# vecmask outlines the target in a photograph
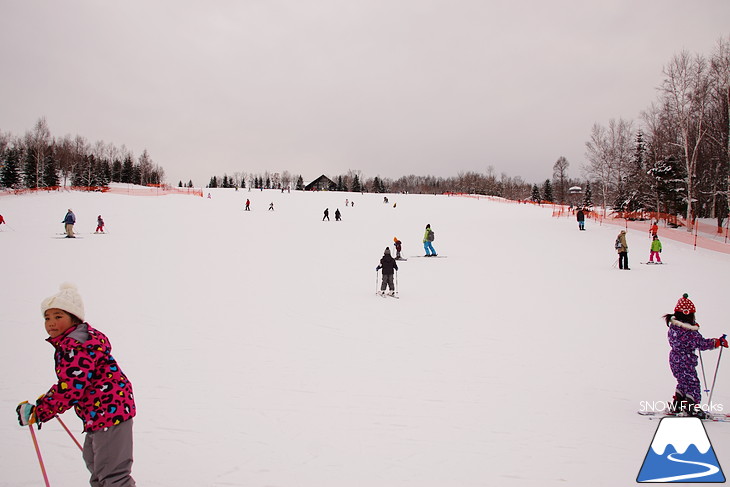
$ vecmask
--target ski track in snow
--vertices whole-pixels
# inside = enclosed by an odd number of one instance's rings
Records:
[[[383,195],[220,190],[211,190],[212,199],[184,196],[144,197],[66,192],[0,197],[0,211],[14,230],[0,234],[3,263],[0,316],[1,369],[0,486],[37,485],[42,481],[28,431],[17,426],[14,407],[45,392],[55,380],[51,347],[46,343],[38,304],[66,280],[78,284],[89,322],[109,336],[119,363],[134,385],[136,399],[134,475],[139,485],[155,486],[427,487],[627,485],[633,483],[657,424],[636,414],[640,401],[668,401],[675,387],[667,361],[666,327],[661,318],[685,291],[694,300],[705,337],[714,337],[728,331],[725,306],[730,257],[667,240],[662,255],[672,266],[633,266],[630,272],[610,268],[616,257],[613,245],[619,226],[590,224],[580,233],[574,220],[551,218],[551,208],[435,195],[388,195],[398,208],[381,204]],[[51,485],[83,485],[89,477],[76,449],[60,426],[50,422],[38,434]],[[436,231],[435,249],[447,259],[419,258],[398,263],[398,300],[375,297],[373,272],[384,250],[398,236],[406,256],[420,254],[426,222]],[[82,239],[54,239],[68,207],[76,212],[78,233],[93,232],[99,213],[107,223],[108,234]],[[648,259],[648,232],[629,230],[630,264]],[[726,424],[705,425],[719,456],[730,451]],[[325,207],[341,210],[343,221],[320,222]],[[718,388],[712,400],[730,407],[730,392]],[[80,439],[80,422],[69,412],[63,420]],[[252,212],[242,211],[246,197],[252,200]],[[357,206],[343,206],[347,197]]]

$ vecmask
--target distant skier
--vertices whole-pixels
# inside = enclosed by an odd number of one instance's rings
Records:
[[[96,233],[104,233],[104,226],[105,224],[103,219],[101,215],[98,215],[97,220],[97,226],[95,232]]]
[[[662,245],[657,235],[654,233],[652,240],[650,250],[650,258],[648,262],[653,263],[655,256],[658,264],[662,263],[660,256],[660,254],[662,251]]]
[[[402,260],[401,252],[402,248],[402,242],[396,237],[394,237],[394,246],[396,250],[396,255],[395,260]]]
[[[678,301],[672,314],[663,315],[668,328],[668,339],[671,349],[669,356],[670,369],[677,381],[676,391],[670,408],[671,412],[680,412],[685,411],[692,416],[703,418],[707,417],[706,413],[700,408],[701,398],[701,390],[696,368],[698,364],[698,358],[694,350],[709,350],[721,347],[729,347],[724,335],[720,338],[710,339],[703,338],[699,331],[699,326],[695,319],[696,308],[686,293]]]
[[[425,252],[425,257],[438,256],[432,244],[435,238],[435,234],[431,229],[430,224],[427,224],[425,230],[423,241],[424,248]]]
[[[329,215],[329,211],[327,207],[324,211],[324,215],[322,220],[323,222],[326,218],[327,221],[330,221]]]
[[[349,205],[349,199],[346,199],[346,207],[350,206]]]
[[[376,271],[382,269],[382,279],[380,295],[385,294],[386,286],[390,289],[389,293],[392,297],[395,293],[395,289],[393,277],[394,277],[394,271],[399,270],[396,261],[392,257],[389,247],[385,247],[384,254],[380,261],[380,265],[376,267]]]
[[[268,210],[269,211],[274,211],[274,204],[275,203],[271,202],[269,207]]]
[[[618,254],[618,263],[619,269],[626,270],[630,270],[628,262],[628,247],[626,239],[626,231],[622,229],[615,241],[615,248]]]
[[[2,215],[0,215],[0,224],[6,224],[6,223]]]
[[[245,211],[250,211],[250,199],[247,199],[245,203]]]
[[[654,221],[650,228],[650,235],[652,236],[656,236],[658,233],[658,221]]]
[[[65,219],[61,222],[65,224],[66,238],[75,238],[73,227],[76,221],[75,215],[70,208],[68,211],[64,218]]]
[[[585,230],[585,213],[584,213],[582,208],[579,208],[576,214],[576,218],[578,223],[579,229],[581,231]]]
[[[336,209],[335,213],[335,217],[336,221],[341,221],[341,214],[339,209]]]

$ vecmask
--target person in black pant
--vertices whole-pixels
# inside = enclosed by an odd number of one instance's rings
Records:
[[[584,223],[585,225],[585,215],[582,208],[579,208],[576,214],[577,222],[578,222],[579,230],[585,230]]]
[[[615,246],[618,253],[619,258],[618,263],[619,269],[625,270],[629,270],[628,255],[628,247],[626,239],[626,231],[622,230],[619,234],[616,240]]]

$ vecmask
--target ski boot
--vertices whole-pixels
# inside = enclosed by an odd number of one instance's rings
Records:
[[[702,409],[700,404],[697,404],[691,396],[685,396],[687,403],[687,412],[688,416],[695,417],[701,419],[708,419],[709,415]]]

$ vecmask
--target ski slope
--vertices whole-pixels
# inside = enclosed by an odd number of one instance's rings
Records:
[[[189,196],[138,197],[112,194],[65,192],[0,197],[0,212],[11,227],[0,227],[0,248],[3,256],[0,316],[0,410],[0,487],[43,485],[28,429],[17,426],[15,406],[43,394],[55,380],[52,347],[46,343],[39,305],[65,281],[75,282],[84,298],[88,323],[110,336],[117,360],[134,385],[136,401],[134,476],[140,486],[424,487],[633,485],[658,423],[636,414],[641,401],[668,401],[673,392],[663,314],[670,312],[683,292],[690,293],[706,338],[730,332],[726,314],[730,256],[663,239],[665,266],[639,265],[649,257],[648,232],[628,230],[630,272],[612,268],[617,226],[588,223],[582,233],[573,219],[552,219],[550,208],[439,195],[390,195],[386,206],[381,195],[216,189],[209,199]],[[88,476],[77,448],[56,421],[37,432],[52,486],[84,485]],[[434,248],[447,259],[411,259],[398,265],[399,300],[376,297],[376,267],[385,247],[402,239],[404,257],[423,255],[422,236],[428,222],[435,232]],[[717,423],[704,424],[721,463],[730,464],[730,425]],[[721,364],[713,402],[730,405],[729,369]],[[67,208],[76,212],[78,240],[58,239]],[[68,412],[63,420],[82,439],[80,420]],[[342,211],[342,222],[321,221],[324,209]],[[710,377],[719,354],[714,351],[702,354]],[[99,213],[106,219],[108,234],[93,235]],[[243,211],[248,197],[253,211]]]

